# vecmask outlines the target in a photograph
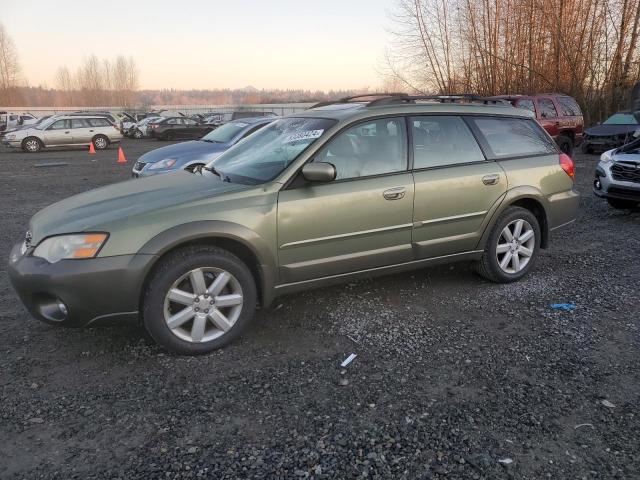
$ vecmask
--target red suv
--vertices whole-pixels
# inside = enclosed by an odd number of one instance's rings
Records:
[[[562,94],[549,94],[521,95],[505,95],[493,97],[510,101],[515,107],[527,109],[534,112],[536,119],[555,140],[562,152],[570,155],[574,147],[580,144],[582,140],[584,122],[582,113],[577,103],[572,97]]]

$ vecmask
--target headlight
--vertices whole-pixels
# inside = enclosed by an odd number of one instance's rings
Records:
[[[16,136],[15,134],[10,134],[12,135],[5,135],[5,139],[8,140],[13,140],[17,137]]]
[[[63,259],[77,259],[94,258],[107,239],[108,235],[104,233],[93,233],[89,234],[80,234],[55,236],[47,238],[38,245],[32,255],[44,259],[51,263],[55,263]]]
[[[613,161],[612,157],[615,149],[610,150],[606,151],[601,155],[600,160],[600,161],[604,163],[608,163]]]
[[[176,162],[178,160],[174,159],[165,159],[158,162],[153,163],[149,164],[148,170],[152,170],[167,169],[172,167]]]

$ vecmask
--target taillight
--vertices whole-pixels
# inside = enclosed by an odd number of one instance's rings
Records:
[[[571,157],[566,154],[562,153],[559,158],[560,165],[565,172],[568,176],[575,180],[575,166],[574,162]]]

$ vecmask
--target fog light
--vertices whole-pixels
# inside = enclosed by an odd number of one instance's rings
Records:
[[[61,322],[67,319],[68,313],[68,309],[66,305],[59,299],[53,299],[42,302],[39,307],[39,312],[44,318],[48,320],[57,322]]]
[[[597,179],[595,180],[594,181],[594,185],[595,189],[600,190],[601,190],[602,186],[600,181],[601,180]]]

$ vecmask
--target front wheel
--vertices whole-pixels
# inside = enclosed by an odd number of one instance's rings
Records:
[[[22,146],[23,150],[30,153],[35,153],[40,151],[43,147],[42,141],[35,137],[28,137],[23,141]]]
[[[133,134],[133,138],[137,139],[141,139],[143,136],[143,132],[138,129],[137,128]]]
[[[478,273],[485,278],[496,283],[507,283],[519,280],[528,273],[536,261],[539,251],[541,236],[540,227],[537,219],[529,210],[519,207],[508,207],[496,222],[490,234],[482,257],[477,266]]]
[[[257,296],[255,281],[248,267],[238,258],[225,250],[213,247],[200,246],[181,249],[163,259],[150,278],[143,300],[143,317],[144,325],[156,342],[166,349],[177,354],[191,355],[207,353],[226,345],[238,337],[249,325],[254,315]]]
[[[639,202],[635,201],[622,199],[612,198],[607,198],[607,201],[610,206],[616,209],[632,209],[638,206]]]

